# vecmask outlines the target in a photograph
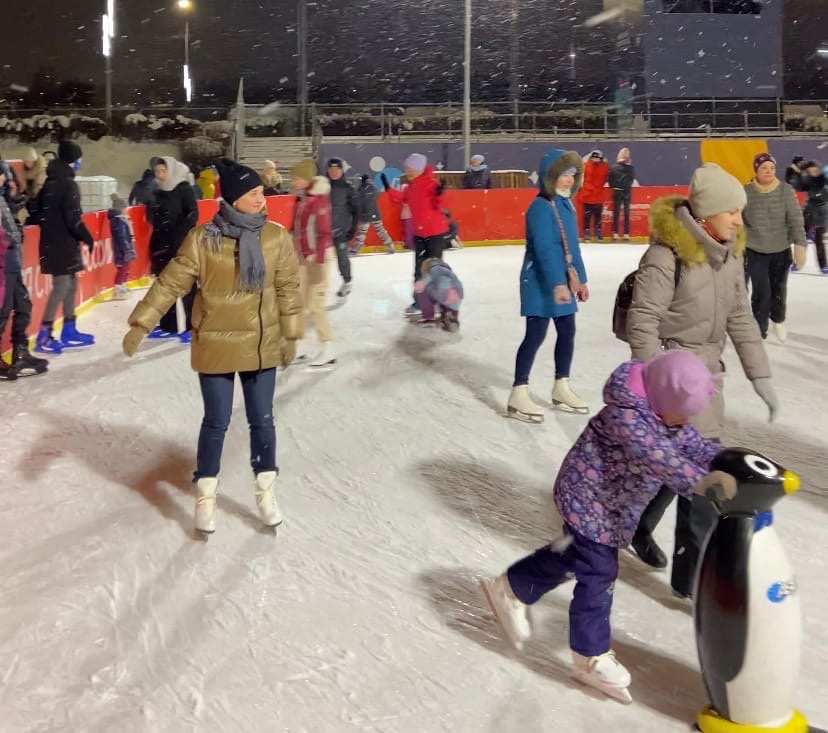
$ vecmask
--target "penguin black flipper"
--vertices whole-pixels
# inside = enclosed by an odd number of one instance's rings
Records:
[[[699,571],[695,599],[695,622],[699,655],[705,683],[711,703],[719,715],[730,718],[726,684],[737,676],[743,664],[747,643],[747,612],[749,600],[748,572],[750,546],[754,533],[754,518],[742,516],[723,516],[709,537]]]

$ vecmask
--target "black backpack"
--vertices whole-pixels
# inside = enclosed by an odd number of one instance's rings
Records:
[[[638,270],[636,270],[627,275],[619,286],[615,301],[613,313],[613,330],[615,337],[626,343],[628,342],[627,331],[627,323],[628,313],[632,303],[634,295],[634,288]],[[674,287],[677,288],[680,280],[682,267],[680,258],[676,257],[675,264]]]

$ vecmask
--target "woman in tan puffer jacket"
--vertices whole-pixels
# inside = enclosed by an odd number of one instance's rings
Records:
[[[295,357],[296,341],[303,336],[303,311],[299,288],[298,269],[291,237],[284,228],[267,220],[262,182],[256,172],[229,160],[217,164],[221,177],[223,202],[213,222],[194,228],[129,318],[130,330],[124,338],[123,351],[131,357],[139,344],[176,300],[197,284],[194,306],[191,361],[193,369],[198,372],[204,404],[204,417],[199,438],[195,478],[198,487],[195,515],[196,530],[212,533],[221,455],[225,433],[231,418],[235,373],[240,375],[251,436],[251,463],[255,476],[255,499],[264,524],[274,528],[282,520],[273,492],[277,478],[275,429],[273,419],[273,402],[277,365],[287,367]]]
[[[714,374],[724,375],[722,356],[729,335],[746,374],[760,397],[767,403],[772,421],[779,405],[770,380],[770,368],[756,321],[752,315],[745,285],[744,262],[745,239],[742,216],[747,196],[738,180],[714,164],[706,164],[693,175],[688,200],[672,196],[656,200],[650,210],[651,244],[640,264],[627,321],[627,332],[633,358],[645,362],[664,349],[683,349],[700,357]],[[703,499],[692,504],[687,500],[679,500],[671,584],[676,595],[690,597],[700,547],[715,516],[712,506]],[[643,515],[632,545],[643,561],[656,567],[666,567],[667,559],[651,535],[674,494],[663,488]],[[705,411],[691,422],[705,438],[720,440],[724,425],[724,400],[721,387]],[[676,286],[676,267],[680,277]]]

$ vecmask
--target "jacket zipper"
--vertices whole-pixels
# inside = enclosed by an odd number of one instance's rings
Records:
[[[258,309],[259,331],[259,339],[257,348],[258,358],[258,371],[262,372],[262,355],[261,350],[263,338],[262,306],[263,300],[263,289],[260,293]]]

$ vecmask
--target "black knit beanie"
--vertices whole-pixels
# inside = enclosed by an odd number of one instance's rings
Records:
[[[259,174],[252,169],[230,159],[225,158],[216,162],[215,166],[220,177],[221,195],[224,200],[231,205],[251,190],[263,185]]]
[[[66,164],[71,165],[82,158],[82,149],[78,144],[70,140],[63,140],[59,142],[58,151],[58,159]]]

